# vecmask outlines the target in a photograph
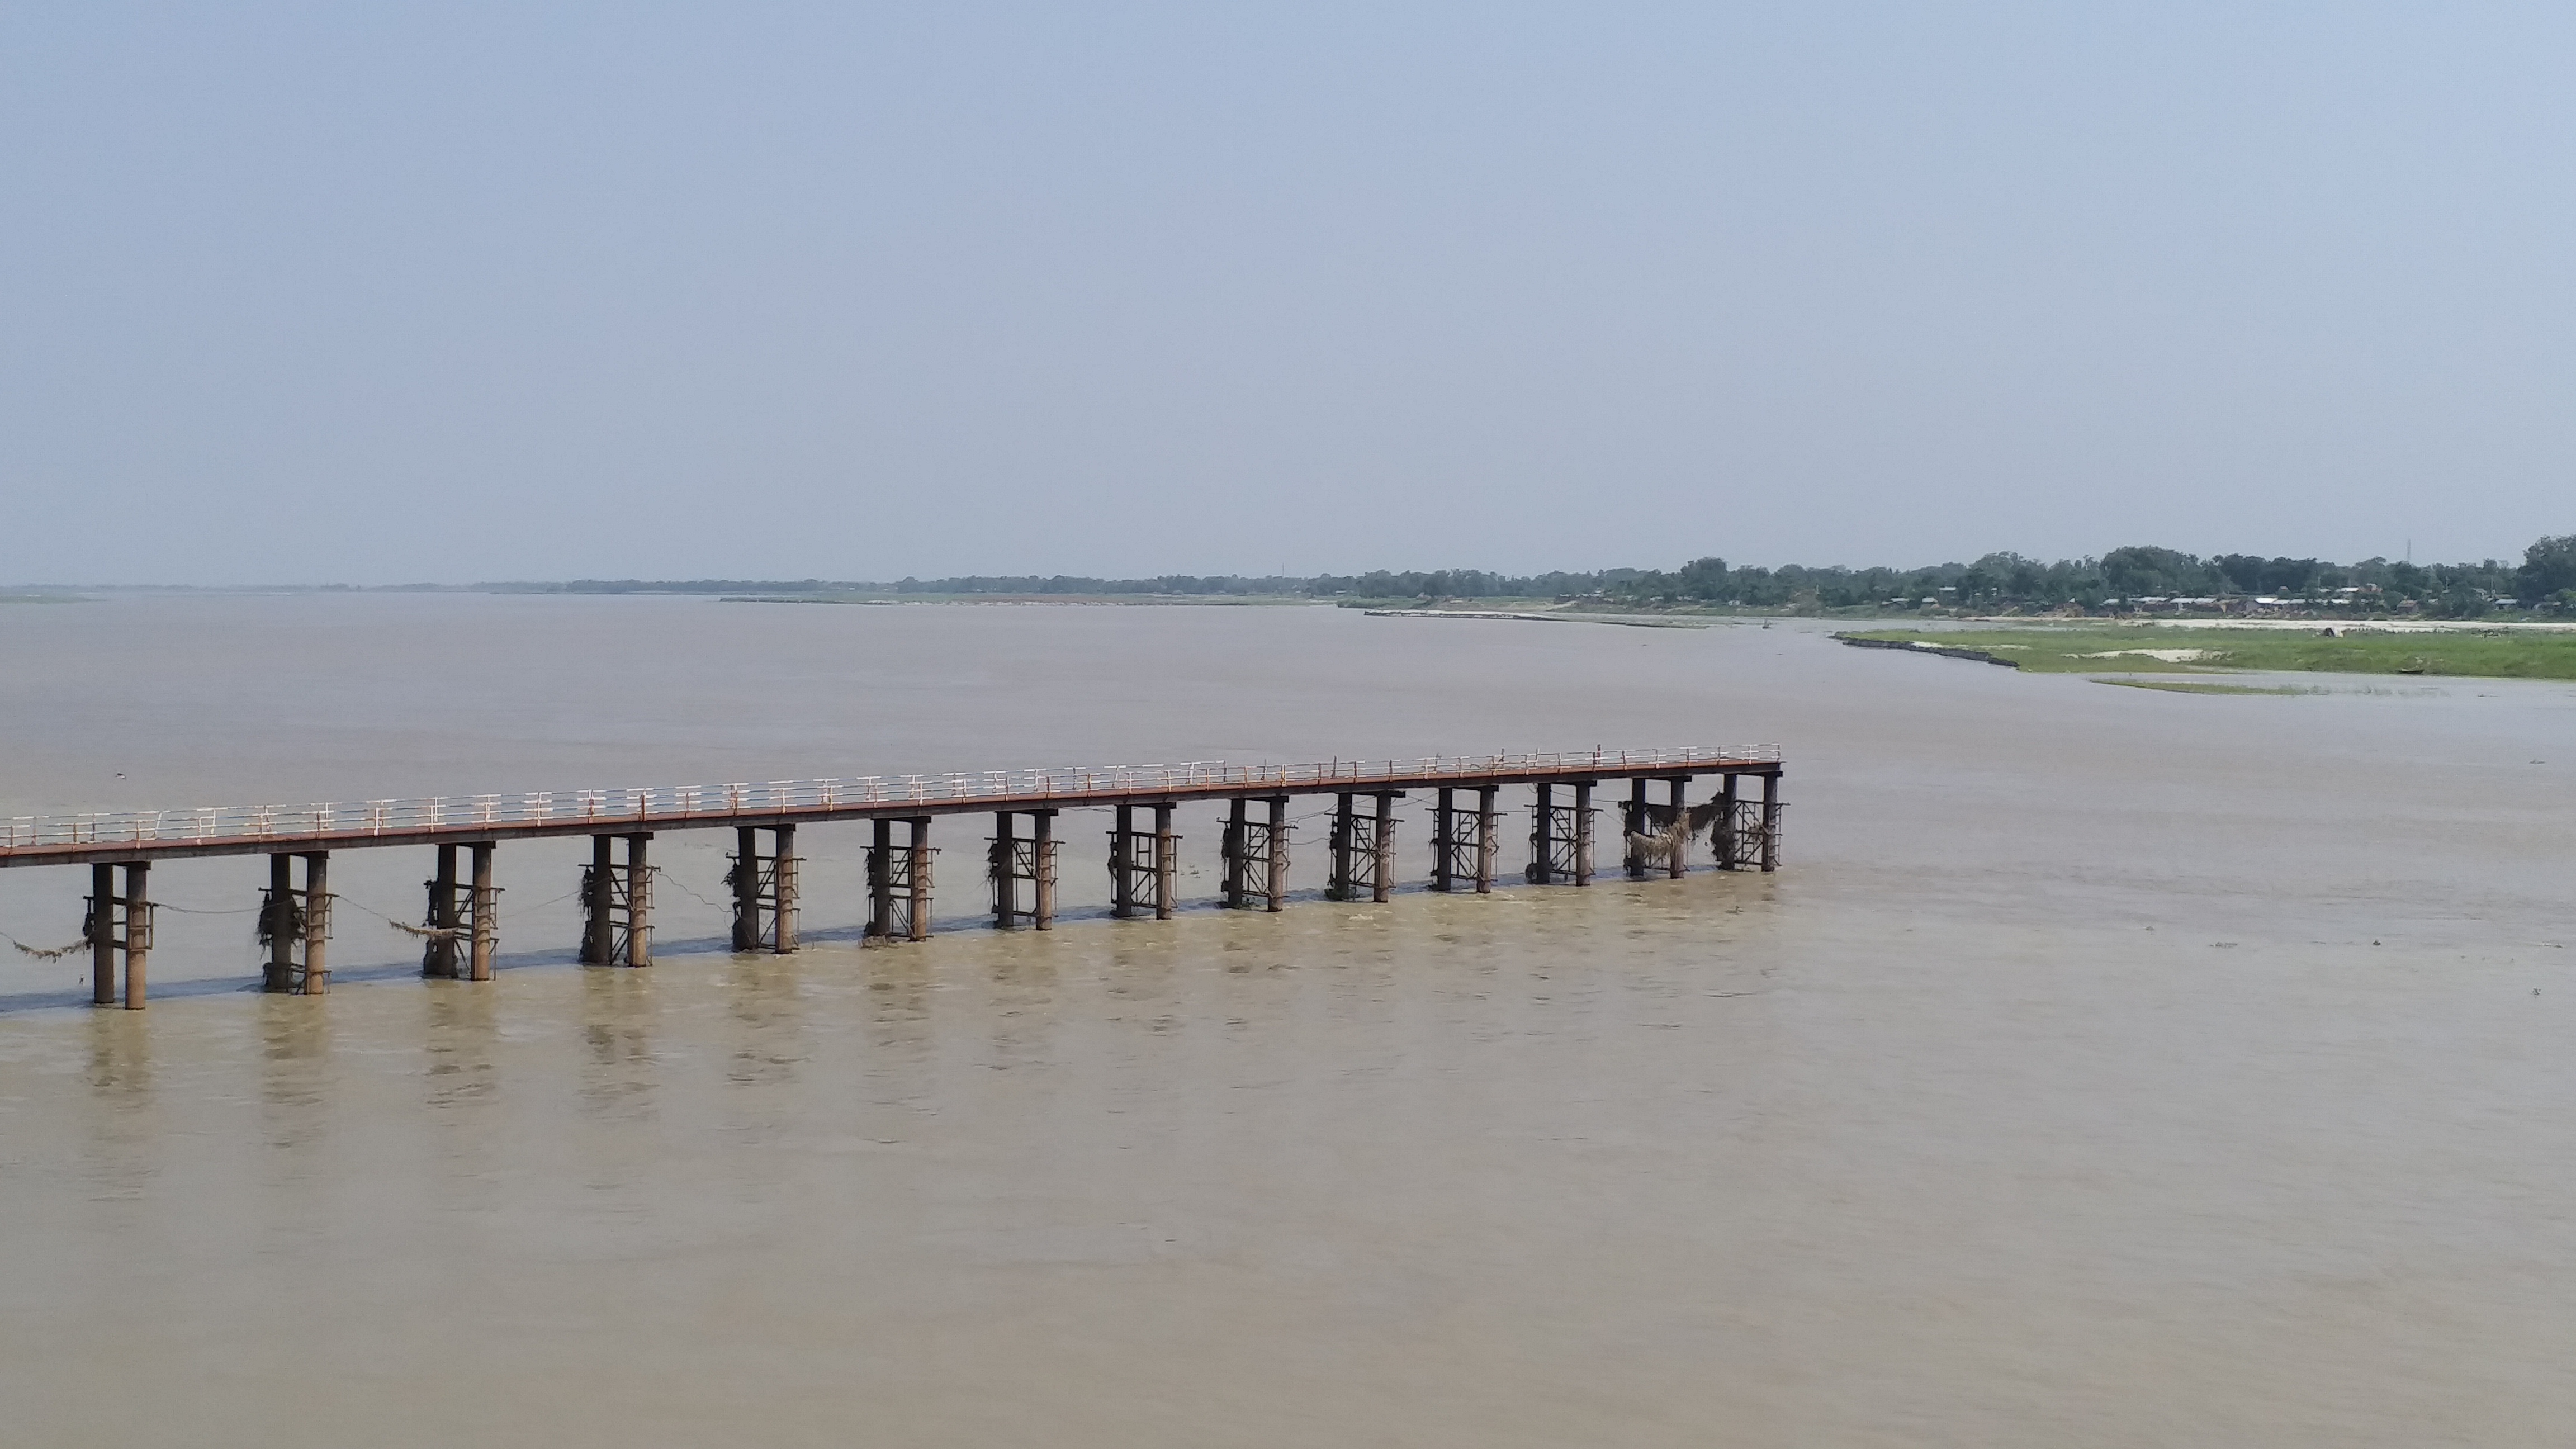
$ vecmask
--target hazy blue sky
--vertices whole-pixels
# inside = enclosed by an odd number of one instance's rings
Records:
[[[2201,551],[2513,557],[2537,533],[2576,531],[2576,7],[2369,4],[1528,5],[127,5],[17,3],[0,29],[0,579],[108,582],[1282,571],[1740,561],[1928,563],[2000,547],[2053,557],[2148,541]]]

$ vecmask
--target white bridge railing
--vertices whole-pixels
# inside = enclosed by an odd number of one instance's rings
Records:
[[[466,835],[474,828],[649,822],[719,822],[729,817],[913,803],[1003,802],[1230,787],[1304,789],[1377,784],[1429,784],[1496,774],[1570,772],[1593,768],[1614,772],[1779,762],[1782,750],[1773,744],[1645,751],[1518,753],[1287,765],[1243,765],[1215,762],[998,771],[668,787],[439,797],[20,817],[0,822],[0,852],[93,844],[180,844],[242,840],[280,841],[445,831]]]

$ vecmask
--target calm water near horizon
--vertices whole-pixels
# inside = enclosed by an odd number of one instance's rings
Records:
[[[2561,1445],[2576,1407],[2576,685],[2356,680],[2334,695],[2192,697],[1837,646],[1808,622],[1686,630],[1395,618],[1316,608],[815,607],[644,597],[210,594],[0,607],[0,814],[1196,759],[1241,761],[1778,741],[1788,754],[1785,870],[1288,910],[1107,921],[1102,813],[1061,819],[1067,920],[1046,934],[980,928],[982,818],[941,819],[940,937],[862,950],[858,825],[804,831],[807,950],[782,959],[722,949],[725,832],[662,835],[654,968],[572,966],[578,842],[503,844],[501,978],[485,985],[417,980],[418,947],[378,917],[418,918],[428,850],[340,853],[333,994],[308,1000],[250,992],[258,858],[167,862],[150,1012],[75,1008],[85,962],[0,961],[0,1439],[23,1444],[1078,1445]],[[77,936],[85,871],[0,869],[0,932],[41,947]],[[1183,809],[1187,895],[1212,895],[1215,809]],[[1294,884],[1322,886],[1322,821],[1299,834]],[[1398,835],[1407,878],[1428,874],[1419,800]]]

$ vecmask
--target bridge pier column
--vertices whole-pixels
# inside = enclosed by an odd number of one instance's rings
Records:
[[[1531,860],[1527,875],[1530,884],[1543,885],[1553,883],[1555,846],[1553,788],[1550,783],[1539,783],[1534,786],[1535,799],[1531,840]]]
[[[1455,843],[1453,825],[1453,789],[1441,786],[1436,793],[1433,839],[1434,864],[1432,886],[1435,891],[1448,892],[1454,888],[1453,871]]]
[[[1330,872],[1326,892],[1327,900],[1348,901],[1353,895],[1353,866],[1358,820],[1354,807],[1354,794],[1340,791],[1337,796],[1330,832]]]
[[[458,940],[460,925],[457,845],[443,842],[435,847],[436,863],[433,877],[425,883],[428,904],[423,925],[436,933],[425,942],[422,969],[423,977],[442,979],[457,978],[459,961]]]
[[[1580,781],[1573,785],[1574,864],[1573,883],[1579,887],[1587,887],[1591,882],[1593,871],[1593,807],[1591,801],[1593,781]]]
[[[285,854],[270,855],[270,883],[263,895],[258,930],[270,952],[263,972],[263,990],[274,994],[294,991],[294,936],[299,925],[300,911],[295,902],[293,884],[293,856]]]
[[[1033,926],[1040,931],[1051,930],[1054,922],[1056,877],[1056,842],[1052,830],[1055,810],[1032,811],[1033,838],[1031,842],[1032,866]]]
[[[1380,792],[1375,795],[1375,814],[1373,820],[1371,899],[1377,904],[1388,901],[1395,870],[1393,799],[1400,797],[1400,792]]]
[[[1159,920],[1170,920],[1176,911],[1177,897],[1177,848],[1180,838],[1173,830],[1175,806],[1167,801],[1154,804],[1154,831],[1152,847],[1155,916]]]
[[[1686,873],[1690,833],[1687,802],[1688,776],[1676,776],[1669,780],[1669,805],[1672,823],[1666,829],[1672,844],[1668,859],[1669,877],[1675,879],[1681,879]]]
[[[995,833],[988,851],[988,875],[993,895],[993,910],[996,929],[1009,929],[1017,924],[1017,881],[1014,832],[1014,812],[998,811],[995,816]]]
[[[1495,786],[1478,787],[1477,836],[1475,843],[1475,892],[1481,894],[1490,893],[1493,889],[1497,856],[1497,839],[1495,802],[1498,790]]]
[[[1631,797],[1624,808],[1625,835],[1624,870],[1630,879],[1643,879],[1646,873],[1645,855],[1638,844],[1648,825],[1648,782],[1643,776],[1631,779]]]
[[[783,824],[773,828],[771,874],[768,904],[770,908],[769,944],[774,954],[788,954],[799,950],[800,905],[801,901],[800,864],[795,845],[796,826]]]
[[[583,965],[602,965],[610,963],[612,952],[612,906],[614,886],[614,837],[594,834],[592,860],[583,877],[581,896],[584,912],[584,933],[578,959]]]
[[[1134,888],[1136,865],[1134,854],[1136,837],[1134,829],[1134,806],[1122,804],[1115,807],[1113,828],[1110,834],[1110,851],[1109,868],[1113,887],[1112,916],[1121,919],[1135,915],[1137,907]]]
[[[733,893],[732,949],[743,952],[767,949],[781,955],[798,950],[799,859],[795,852],[793,824],[770,827],[771,851],[764,856],[759,849],[759,827],[737,827],[737,847],[727,879]]]
[[[1731,772],[1721,776],[1717,827],[1712,836],[1717,869],[1730,871],[1737,869],[1742,857],[1739,835],[1738,806],[1738,776]]]
[[[1287,889],[1290,829],[1286,819],[1287,795],[1261,797],[1267,803],[1266,820],[1252,820],[1250,813],[1251,797],[1234,797],[1225,829],[1223,852],[1225,867],[1225,904],[1230,908],[1247,908],[1256,895],[1267,912],[1284,911]]]
[[[651,867],[647,861],[651,833],[630,833],[620,836],[594,835],[593,861],[585,874],[583,896],[586,917],[581,960],[584,964],[642,967],[650,965]],[[620,837],[625,841],[624,862],[616,861],[613,846]]]
[[[1779,777],[1776,772],[1763,775],[1762,830],[1760,869],[1767,874],[1778,869],[1778,847],[1780,806],[1779,795]]]
[[[97,943],[103,940],[108,948],[108,974],[112,980],[117,971],[117,957],[121,957],[124,1010],[144,1010],[147,1000],[147,959],[152,942],[154,908],[148,893],[149,861],[124,863],[122,893],[112,890],[98,903],[94,931],[94,978],[98,962]],[[102,867],[98,870],[112,873],[113,867]],[[103,1004],[114,1004],[112,995]]]
[[[932,862],[936,853],[929,844],[930,817],[905,817],[907,840],[899,845],[893,837],[893,819],[879,819],[874,822],[874,843],[869,850],[867,867],[872,907],[867,935],[880,940],[926,940],[931,933]]]
[[[91,946],[94,1006],[114,1005],[117,998],[117,969],[115,917],[117,913],[115,865],[99,862],[91,867],[92,877],[85,934]]]
[[[626,928],[622,964],[629,967],[650,966],[650,925],[652,868],[647,864],[647,848],[652,836],[646,833],[627,834],[623,879]]]
[[[930,817],[913,817],[908,820],[909,834],[905,857],[908,869],[909,937],[915,941],[927,940],[931,933],[932,891],[932,863],[935,852],[929,844]]]
[[[1290,827],[1287,821],[1288,796],[1270,797],[1264,852],[1267,866],[1266,909],[1272,913],[1283,912],[1288,892]]]
[[[494,842],[474,842],[469,845],[470,881],[468,900],[470,923],[467,933],[469,942],[468,979],[475,981],[490,981],[493,975],[497,930],[497,890],[493,884]]]
[[[1223,868],[1223,905],[1230,910],[1244,907],[1247,891],[1245,849],[1249,826],[1249,798],[1237,797],[1231,801],[1221,840],[1221,857]]]
[[[1055,879],[1055,843],[1051,829],[1054,810],[1030,811],[1032,834],[1021,840],[1015,832],[1015,812],[996,811],[996,829],[988,853],[988,873],[992,887],[996,928],[1014,928],[1024,913],[1036,929],[1052,929]],[[1030,910],[1020,911],[1018,886],[1024,881],[1030,885]],[[1132,841],[1127,849],[1132,872]],[[1124,891],[1132,903],[1132,885]]]
[[[270,856],[270,880],[257,918],[259,939],[270,948],[263,972],[263,990],[271,993],[325,994],[329,980],[326,957],[332,899],[327,880],[328,854],[303,853],[303,887],[295,887],[294,863],[300,856],[281,852]]]
[[[744,953],[756,949],[760,942],[760,886],[758,860],[758,832],[755,826],[737,826],[737,846],[728,880],[732,888],[731,946],[735,953]]]
[[[894,876],[892,820],[877,817],[872,822],[872,841],[866,852],[866,881],[869,900],[869,917],[864,933],[865,937],[882,939],[892,935],[895,912],[893,890]]]

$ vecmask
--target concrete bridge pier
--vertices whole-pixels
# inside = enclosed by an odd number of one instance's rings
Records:
[[[270,855],[270,883],[264,894],[259,917],[259,937],[270,950],[263,974],[263,990],[271,993],[326,994],[329,982],[326,954],[333,897],[328,888],[328,853],[314,852],[301,854],[277,853]],[[303,862],[303,887],[294,886],[296,860]]]
[[[1474,787],[1478,802],[1473,810],[1458,808],[1455,789],[1440,788],[1435,808],[1433,889],[1445,892],[1457,890],[1463,878],[1476,893],[1491,893],[1497,849],[1494,803],[1499,787]]]
[[[1763,775],[1762,814],[1762,830],[1759,868],[1766,873],[1775,872],[1778,867],[1778,847],[1781,806],[1778,796],[1779,776],[1774,773]]]
[[[492,980],[497,939],[497,889],[493,883],[494,842],[468,842],[469,876],[464,933],[468,946],[467,970],[470,981]]]
[[[154,907],[148,898],[148,860],[122,864],[94,864],[85,932],[92,952],[93,1004],[101,1006],[117,1005],[121,964],[123,1008],[138,1011],[146,1006],[148,954],[152,943]],[[118,889],[117,871],[123,870],[123,890]]]
[[[1592,873],[1592,817],[1591,792],[1595,781],[1566,782],[1574,795],[1572,804],[1557,804],[1552,783],[1536,784],[1531,837],[1531,860],[1526,875],[1531,884],[1569,884],[1588,887]]]
[[[771,851],[765,855],[759,851],[759,827],[737,827],[737,846],[727,878],[733,894],[732,945],[737,953],[766,949],[780,955],[798,950],[799,880],[800,858],[795,854],[793,824],[771,827]]]
[[[461,903],[458,873],[458,846],[444,843],[435,846],[436,862],[433,877],[424,883],[428,898],[423,925],[434,933],[424,944],[422,975],[427,978],[453,979],[459,976]]]
[[[1015,926],[1024,914],[1039,931],[1053,929],[1057,842],[1052,835],[1053,809],[1022,812],[996,811],[996,829],[988,854],[988,872],[993,890],[995,925],[1006,930]],[[1032,834],[1024,840],[1015,834],[1015,813],[1028,813],[1032,823]],[[1020,910],[1020,884],[1029,884],[1030,910]]]
[[[1688,826],[1687,787],[1691,776],[1681,775],[1669,777],[1669,830],[1674,842],[1667,861],[1669,877],[1676,879],[1683,878],[1687,868],[1689,835]]]
[[[933,848],[929,844],[930,816],[904,818],[908,838],[899,845],[894,839],[894,820],[880,819],[874,822],[874,842],[869,849],[868,874],[871,902],[868,936],[883,939],[926,940],[930,934]]]
[[[1225,906],[1244,909],[1256,895],[1270,913],[1284,910],[1288,887],[1290,827],[1286,818],[1289,796],[1233,797],[1223,842]],[[1250,805],[1256,797],[1267,803],[1267,819],[1251,819]]]
[[[1649,823],[1648,782],[1643,776],[1631,779],[1631,796],[1623,808],[1623,867],[1629,879],[1644,879],[1646,872],[1646,860],[1637,840],[1647,833]]]
[[[593,862],[584,872],[582,896],[586,918],[581,960],[584,964],[649,967],[652,868],[647,861],[651,833],[631,833],[620,836],[594,835]],[[621,838],[625,845],[623,862],[616,860],[613,846]]]
[[[1378,903],[1387,900],[1393,876],[1393,830],[1392,801],[1403,793],[1380,791],[1367,794],[1374,801],[1373,814],[1363,815],[1355,811],[1356,791],[1338,794],[1332,828],[1332,874],[1326,893],[1328,899],[1350,901],[1365,898]]]
[[[1181,838],[1172,829],[1176,806],[1169,801],[1152,804],[1153,828],[1151,847],[1154,913],[1157,920],[1170,920],[1177,908],[1178,845]]]
[[[1453,788],[1443,786],[1436,791],[1433,827],[1433,866],[1432,889],[1444,893],[1452,890],[1455,847],[1453,835]]]

